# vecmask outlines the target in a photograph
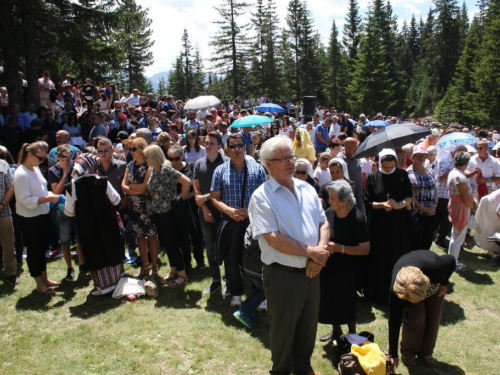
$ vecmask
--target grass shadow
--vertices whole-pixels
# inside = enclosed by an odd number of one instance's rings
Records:
[[[408,367],[408,373],[411,375],[443,374],[450,375],[466,375],[465,371],[458,367],[457,366],[438,361],[436,361],[436,366],[433,368],[428,368],[421,364],[414,367]]]
[[[190,309],[199,309],[200,307],[198,304],[202,297],[202,292],[194,290],[188,289],[189,285],[188,283],[185,287],[180,287],[176,288],[172,287],[162,287],[161,284],[158,284],[159,288],[159,295],[156,299],[155,307],[158,308]]]
[[[111,297],[111,295],[102,296],[94,297],[89,294],[85,302],[80,305],[76,306],[70,306],[69,310],[71,317],[74,317],[82,319],[88,319],[107,311],[115,308],[122,304],[122,299],[115,299]]]
[[[488,274],[478,273],[470,267],[468,267],[465,271],[461,272],[457,272],[458,275],[468,281],[477,285],[493,285],[494,283],[493,279]]]
[[[3,282],[0,286],[0,298],[4,296],[10,295],[14,293],[16,291],[16,287],[6,282],[8,281],[3,280]]]
[[[48,311],[51,307],[47,305],[51,302],[53,297],[48,295],[43,294],[34,289],[29,295],[19,298],[15,306],[16,310],[20,310],[43,311]]]
[[[376,320],[376,317],[374,313],[372,308],[373,304],[365,298],[361,297],[358,296],[357,305],[357,320],[356,322],[360,324],[365,324],[370,323]]]
[[[442,317],[441,318],[441,325],[444,326],[456,324],[457,322],[462,321],[466,319],[464,309],[459,305],[454,302],[445,299],[444,301]]]

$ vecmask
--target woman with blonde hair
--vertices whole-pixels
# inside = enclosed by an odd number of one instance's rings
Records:
[[[401,346],[402,361],[408,367],[415,366],[417,362],[416,358],[423,360],[424,366],[435,367],[435,361],[432,356],[437,338],[445,295],[450,278],[455,268],[455,258],[449,254],[440,256],[433,252],[426,250],[417,250],[402,256],[396,263],[393,270],[389,299],[389,342],[390,354],[396,368],[399,362],[398,355],[398,343],[401,324],[403,327]]]
[[[129,149],[133,159],[127,166],[127,171],[124,175],[122,183],[122,191],[129,196],[129,226],[132,233],[137,239],[137,244],[139,249],[142,266],[139,274],[133,275],[136,277],[144,277],[149,275],[151,270],[154,276],[157,272],[157,263],[159,248],[159,243],[156,234],[156,230],[152,220],[151,215],[147,208],[150,198],[147,187],[151,172],[143,152],[147,146],[146,141],[142,138],[137,138],[129,141]],[[151,264],[149,264],[148,255],[148,243],[151,257]]]
[[[50,228],[49,203],[56,204],[61,197],[50,193],[47,188],[47,182],[40,171],[39,165],[47,158],[44,142],[35,142],[30,144],[25,143],[22,147],[19,156],[19,166],[15,172],[13,178],[16,201],[16,211],[19,216],[20,228],[27,251],[27,262],[30,275],[35,279],[37,291],[51,297],[56,294],[52,287],[60,284],[51,280],[47,276],[45,252],[48,247]]]
[[[151,199],[148,206],[153,214],[152,217],[155,224],[160,241],[165,248],[170,263],[171,269],[170,273],[164,278],[161,281],[169,286],[175,287],[183,285],[187,282],[183,253],[180,244],[179,234],[181,233],[181,229],[178,225],[174,214],[172,210],[172,201],[176,199],[177,193],[177,184],[182,184],[181,195],[182,199],[186,200],[189,193],[191,182],[187,177],[173,168],[166,160],[163,152],[159,146],[151,145],[144,150],[144,154],[151,171],[150,177],[147,184]]]

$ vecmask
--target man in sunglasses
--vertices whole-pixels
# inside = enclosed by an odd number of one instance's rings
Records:
[[[479,140],[476,146],[477,154],[471,156],[468,166],[465,172],[466,177],[468,177],[472,188],[474,196],[478,199],[482,198],[482,196],[486,194],[479,194],[478,189],[479,185],[485,185],[489,195],[493,191],[494,183],[500,181],[500,164],[497,159],[488,154],[488,144],[487,140]]]
[[[71,159],[72,161],[75,157],[76,153],[81,151],[80,149],[74,146],[69,144],[70,138],[70,137],[69,133],[65,130],[59,130],[56,134],[56,142],[57,146],[51,149],[49,153],[49,156],[57,161],[58,161],[57,156],[57,147],[61,145],[67,144],[69,146],[71,153]]]
[[[243,249],[243,239],[245,231],[249,224],[248,213],[248,205],[253,192],[263,183],[267,180],[264,168],[254,161],[245,158],[245,144],[241,134],[237,133],[229,135],[226,147],[226,155],[231,159],[215,169],[212,179],[210,199],[214,207],[222,213],[222,220],[218,232],[218,240],[216,240],[216,251],[219,262],[225,262],[226,277],[228,285],[228,291],[232,295],[231,306],[240,308],[241,304],[241,296],[244,291],[244,286],[241,269],[241,261]]]

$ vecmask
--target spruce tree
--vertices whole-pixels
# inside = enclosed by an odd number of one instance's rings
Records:
[[[348,66],[347,61],[348,57],[338,40],[338,30],[334,19],[332,23],[332,27],[329,42],[327,53],[327,71],[328,83],[326,86],[328,94],[328,100],[335,108],[346,109],[347,105],[346,90],[348,79]]]
[[[200,55],[199,49],[197,44],[194,51],[193,70],[193,83],[192,94],[191,92],[192,97],[196,97],[205,94],[205,77],[203,61]]]
[[[158,82],[157,93],[159,96],[163,96],[163,95],[167,94],[168,90],[167,82],[164,76],[162,76]]]
[[[343,31],[343,37],[342,39],[344,47],[347,49],[348,53],[349,59],[354,60],[357,56],[358,52],[358,48],[360,41],[361,19],[359,12],[359,6],[357,0],[349,0],[348,8],[348,12],[346,16]]]
[[[193,65],[191,53],[191,48],[192,48],[187,31],[185,28],[181,39],[182,43],[182,50],[181,55],[183,62],[184,88],[185,86],[185,98],[188,98],[192,96],[193,88],[193,78],[194,74],[193,69]]]

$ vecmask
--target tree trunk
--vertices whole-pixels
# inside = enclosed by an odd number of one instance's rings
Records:
[[[23,37],[25,55],[26,71],[26,79],[28,83],[28,94],[30,102],[34,104],[37,109],[40,105],[40,100],[38,84],[37,61],[37,55],[36,57],[37,47],[33,35],[35,35],[34,24],[35,20],[37,20],[39,14],[37,6],[31,0],[21,0],[20,4],[23,11],[20,13],[23,27]]]

